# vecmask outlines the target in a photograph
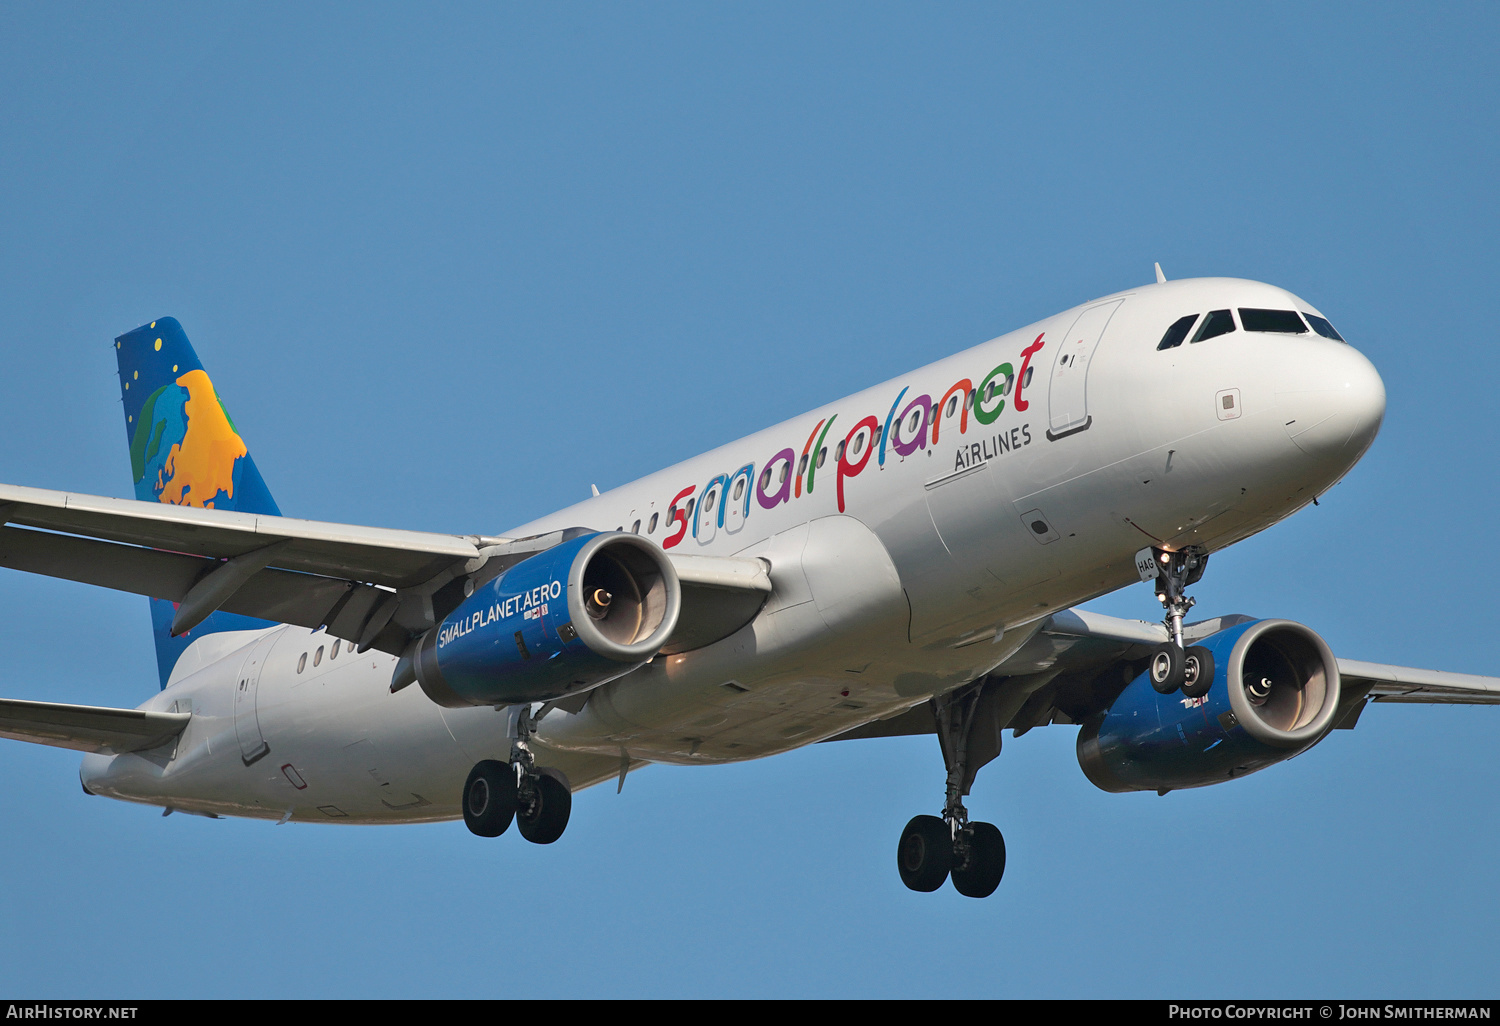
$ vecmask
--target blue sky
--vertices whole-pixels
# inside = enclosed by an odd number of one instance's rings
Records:
[[[1495,674],[1495,320],[1497,112],[1494,5],[625,5],[47,5],[0,3],[0,346],[0,481],[123,496],[131,492],[110,339],[167,313],[185,325],[283,510],[292,516],[460,533],[495,532],[1080,302],[1167,274],[1247,276],[1287,287],[1319,306],[1382,371],[1390,398],[1385,428],[1366,460],[1317,507],[1218,556],[1197,592],[1199,612],[1287,616],[1315,627],[1345,657]],[[651,768],[577,797],[569,834],[551,849],[471,837],[463,827],[336,828],[170,817],[81,794],[72,753],[0,741],[1,993],[34,996],[1493,996],[1500,710],[1385,707],[1292,762],[1230,785],[1160,797],[1097,792],[1077,769],[1071,727],[1033,730],[980,773],[970,809],[1005,830],[1011,861],[1000,893],[984,902],[902,889],[892,863],[901,824],[941,803],[942,763],[933,738],[840,743],[721,769]],[[134,706],[156,681],[144,599],[0,571],[0,694]],[[1158,615],[1143,587],[1093,604],[1117,615]]]

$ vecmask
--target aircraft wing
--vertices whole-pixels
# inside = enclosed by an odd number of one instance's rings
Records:
[[[1143,670],[1151,648],[1168,639],[1160,623],[1123,619],[1083,610],[1063,610],[1032,626],[1027,642],[980,681],[982,701],[997,729],[1010,728],[1018,736],[1040,725],[1079,723],[1098,704],[1098,696],[1116,692],[1119,686]],[[1343,695],[1335,721],[1336,729],[1353,729],[1367,703],[1500,705],[1500,677],[1462,674],[1338,658]],[[924,703],[895,716],[856,728],[827,740],[936,733],[932,709]],[[1241,615],[1230,615],[1184,626],[1184,638],[1190,643],[1252,618]]]
[[[191,717],[190,713],[156,712],[8,699],[0,699],[0,737],[89,752],[112,754],[145,750],[163,745],[181,733]]]
[[[461,578],[488,564],[503,568],[585,531],[581,527],[522,539],[393,530],[0,485],[0,566],[151,596],[178,603],[184,631],[217,609],[281,623],[326,629],[330,635],[399,655],[413,635],[432,626],[461,599]],[[666,651],[684,651],[722,638],[753,618],[771,589],[764,562],[752,559],[672,555],[684,591],[683,614]]]
[[[1338,662],[1341,679],[1345,688],[1368,685],[1370,701],[1399,703],[1500,705],[1500,678],[1372,663],[1339,658]]]
[[[477,536],[457,536],[327,523],[290,518],[60,492],[0,484],[0,514],[7,525],[20,525],[85,537],[221,559],[244,555],[281,542],[274,564],[283,569],[349,579],[396,588],[419,585],[450,565],[477,557],[482,547],[507,540]]]
[[[1348,706],[1358,699],[1415,704],[1451,704],[1500,705],[1500,677],[1463,674],[1338,658],[1340,677]],[[1044,624],[1041,633],[1055,639],[1059,636],[1147,645],[1167,640],[1163,625],[1111,617],[1082,610],[1066,610],[1053,615]],[[1233,625],[1247,617],[1228,616],[1188,626],[1185,633],[1190,641]],[[1145,655],[1145,648],[1123,654],[1129,657]],[[1352,720],[1347,719],[1338,726],[1353,727]],[[995,673],[1002,673],[1008,668],[1004,664]]]

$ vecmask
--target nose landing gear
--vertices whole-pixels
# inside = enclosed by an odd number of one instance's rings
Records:
[[[517,712],[510,763],[487,759],[475,765],[466,782],[462,804],[465,823],[478,836],[493,837],[503,834],[514,819],[523,838],[536,844],[550,844],[562,837],[570,817],[572,792],[557,771],[537,767],[529,742],[536,729],[527,705]]]
[[[1156,596],[1166,611],[1163,623],[1171,639],[1152,650],[1148,671],[1152,685],[1159,694],[1170,694],[1179,689],[1189,698],[1203,697],[1210,690],[1214,675],[1212,654],[1203,646],[1184,646],[1182,630],[1183,618],[1195,604],[1195,600],[1185,594],[1185,589],[1202,578],[1209,556],[1201,547],[1191,546],[1174,552],[1155,548],[1142,549],[1136,556],[1136,566],[1143,581],[1155,583]]]
[[[930,701],[947,769],[947,795],[941,817],[918,815],[908,822],[902,833],[897,852],[898,871],[905,886],[915,891],[932,892],[951,878],[955,889],[966,896],[980,898],[993,894],[1003,877],[1006,857],[1002,833],[990,823],[970,822],[962,798],[968,794],[977,771],[1000,753],[1000,726],[985,703],[982,681]]]

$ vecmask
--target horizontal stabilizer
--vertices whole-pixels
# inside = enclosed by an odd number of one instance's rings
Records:
[[[182,732],[192,715],[188,713],[157,712],[9,699],[0,699],[0,737],[87,752],[111,754],[146,750],[160,746]]]

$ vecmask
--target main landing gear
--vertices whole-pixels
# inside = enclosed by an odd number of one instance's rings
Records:
[[[958,893],[975,898],[988,897],[998,886],[1005,870],[1006,854],[1002,833],[991,823],[970,822],[961,797],[968,794],[977,771],[994,758],[1000,751],[1000,726],[982,703],[983,681],[931,701],[947,771],[947,795],[941,817],[918,815],[902,831],[897,853],[898,869],[903,883],[913,891],[937,891],[950,877]]]
[[[518,714],[510,763],[487,759],[475,765],[465,785],[462,804],[465,823],[478,836],[493,837],[503,834],[514,819],[522,836],[532,843],[551,844],[561,837],[568,823],[571,809],[571,790],[554,771],[537,768],[529,742],[536,728],[528,707],[523,707]]]
[[[1156,595],[1167,613],[1163,621],[1171,640],[1157,646],[1151,653],[1148,670],[1152,685],[1159,694],[1170,694],[1180,689],[1185,697],[1197,698],[1207,694],[1211,687],[1215,669],[1211,652],[1203,646],[1183,646],[1182,619],[1196,602],[1185,594],[1185,589],[1200,580],[1206,568],[1208,554],[1199,547],[1192,546],[1175,552],[1152,548],[1137,554],[1137,566],[1145,580],[1155,582]],[[1155,574],[1146,570],[1148,566],[1155,569]]]

